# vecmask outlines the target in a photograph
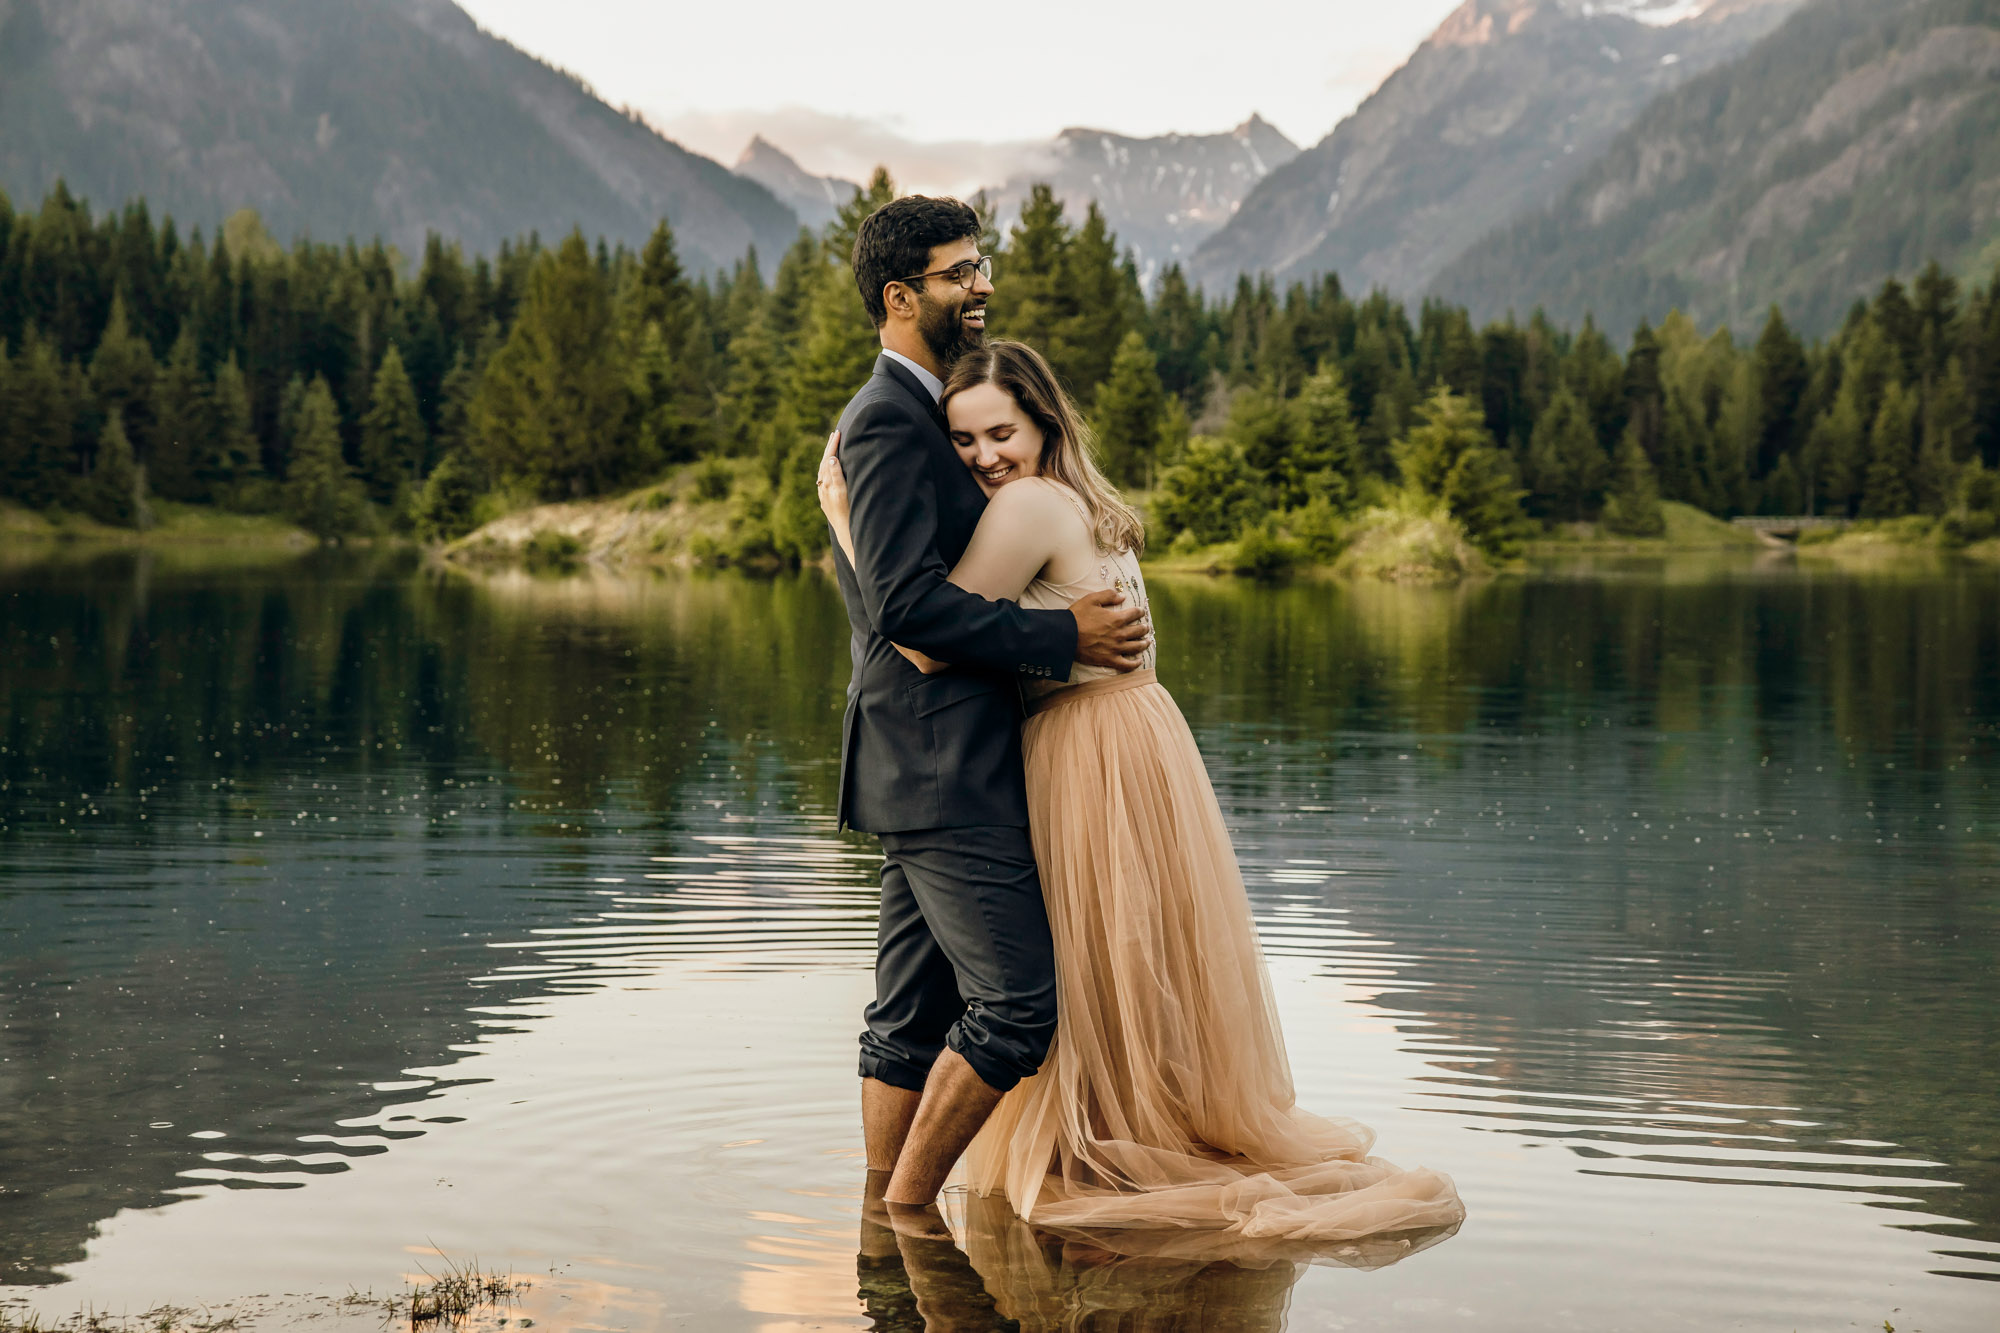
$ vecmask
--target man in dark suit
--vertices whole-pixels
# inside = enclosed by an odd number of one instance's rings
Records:
[[[952,359],[982,338],[992,265],[978,253],[979,217],[959,200],[918,197],[897,199],[863,220],[854,246],[853,272],[884,349],[870,377],[841,415],[839,455],[849,494],[854,561],[833,553],[850,624],[853,669],[843,730],[840,817],[843,825],[880,834],[884,852],[875,998],[861,1040],[864,1132],[873,1193],[898,1208],[927,1206],[1001,1095],[1040,1066],[1055,1030],[1055,985],[1049,928],[1028,835],[1015,674],[1066,679],[1072,661],[1132,669],[1150,633],[1139,612],[1108,592],[1085,597],[1065,611],[1033,611],[966,592],[946,580],[973,535],[986,499],[950,443],[938,401]],[[926,677],[895,649],[898,643],[954,665],[950,672]]]

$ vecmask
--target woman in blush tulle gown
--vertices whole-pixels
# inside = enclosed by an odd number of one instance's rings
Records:
[[[1332,1242],[1458,1223],[1464,1212],[1450,1178],[1428,1169],[1403,1170],[1369,1155],[1373,1133],[1355,1122],[1299,1110],[1272,993],[1234,851],[1192,734],[1149,659],[1128,675],[1077,665],[1067,682],[1022,681],[1028,700],[1023,734],[1030,830],[1056,944],[1058,1035],[1041,1071],[1006,1094],[964,1158],[972,1190],[1003,1194],[1023,1218],[1040,1225],[1218,1231],[1245,1239]],[[1033,608],[1064,608],[1086,593],[1112,587],[1144,605],[1140,520],[1093,465],[1082,421],[1042,357],[1024,344],[996,341],[970,351],[954,366],[941,398],[954,446],[990,501],[952,581],[969,591]],[[820,470],[820,497],[836,537],[851,556],[847,498],[833,440]],[[903,650],[926,673],[949,668],[920,654]]]

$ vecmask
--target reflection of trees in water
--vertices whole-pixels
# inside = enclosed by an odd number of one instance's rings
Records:
[[[1152,591],[1167,680],[1190,711],[1237,827],[1308,856],[1332,842],[1353,853],[1337,904],[1353,927],[1394,943],[1397,980],[1384,1002],[1424,1014],[1423,1043],[1482,1048],[1480,1060],[1457,1065],[1467,1092],[1517,1091],[1513,1104],[1469,1101],[1462,1113],[1534,1120],[1550,1137],[1649,1144],[1650,1170],[1705,1179],[1735,1175],[1711,1150],[1755,1148],[1749,1134],[1849,1158],[1893,1195],[1899,1174],[1965,1186],[1907,1191],[2000,1241],[2000,1155],[1993,1152],[2000,1039],[1989,1017],[2000,1004],[2000,846],[1991,776],[2000,757],[2000,601],[1990,572],[1879,579],[1741,570],[1688,582],[1656,575],[1498,580],[1449,592],[1312,584],[1271,591],[1160,579]],[[1941,1169],[1881,1167],[1882,1152],[1831,1143],[1844,1138],[1884,1141]],[[1766,1109],[1721,1112],[1712,1136],[1684,1116],[1696,1101]],[[1552,1104],[1567,1095],[1613,1099],[1610,1120]],[[1361,822],[1369,811],[1415,816],[1416,829]],[[1403,751],[1423,767],[1386,764]]]
[[[1992,781],[2000,705],[2000,603],[1990,574],[1901,581],[1739,572],[1693,581],[1616,573],[1603,579],[1506,579],[1443,590],[1302,582],[1282,588],[1158,578],[1152,591],[1166,678],[1208,750],[1225,807],[1248,837],[1330,839],[1395,876],[1344,879],[1339,906],[1355,928],[1397,945],[1395,1003],[1437,1021],[1435,1039],[1491,1047],[1494,1062],[1468,1071],[1535,1096],[1569,1092],[1634,1099],[1634,1120],[1612,1130],[1573,1125],[1579,1141],[1687,1126],[1648,1114],[1668,1100],[1812,1106],[1822,1136],[1894,1141],[1966,1186],[1945,1205],[2000,1239],[2000,1168],[1993,1149],[2000,862]],[[602,905],[557,883],[524,895],[497,860],[525,832],[582,866],[595,827],[575,810],[634,811],[663,822],[694,797],[824,813],[832,807],[846,661],[844,616],[825,579],[479,580],[316,552],[275,567],[221,572],[135,555],[0,572],[0,904],[9,943],[0,973],[0,1246],[7,1280],[47,1280],[111,1210],[167,1201],[196,1157],[186,1131],[220,1127],[235,1151],[277,1150],[385,1100],[361,1087],[472,1037],[466,991],[492,967],[475,935],[567,922]],[[1356,822],[1371,802],[1433,809],[1458,822],[1418,836]],[[1671,844],[1626,844],[1635,821],[1679,824]],[[1633,1019],[1663,1020],[1672,1040],[1639,1040]],[[1291,814],[1315,783],[1331,813]],[[1800,1133],[1761,1119],[1728,1132]],[[228,840],[204,855],[194,825]]]
[[[465,1005],[534,984],[493,981],[486,936],[568,921],[600,904],[557,887],[521,895],[500,851],[513,833],[554,831],[554,820],[526,806],[666,805],[701,747],[754,751],[779,742],[787,761],[837,752],[838,609],[786,582],[701,581],[625,614],[550,605],[548,589],[494,593],[396,561],[315,554],[248,570],[124,553],[0,573],[8,610],[1,633],[0,890],[9,947],[0,963],[0,1182],[0,1281],[51,1281],[110,1212],[171,1202],[203,1150],[350,1157],[385,1150],[296,1141],[394,1099],[366,1087],[411,1065],[443,1062],[480,1032]],[[222,1163],[280,1185],[341,1164]],[[825,803],[832,775],[801,764],[787,791]],[[419,1130],[409,1122],[374,1132],[387,1140]],[[196,1129],[226,1131],[226,1140],[189,1141]]]
[[[671,808],[689,764],[706,756],[731,757],[745,775],[770,769],[760,756],[774,750],[795,802],[831,810],[837,775],[840,712],[848,673],[845,617],[829,583],[812,574],[777,579],[701,576],[637,580],[586,576],[554,580],[507,574],[475,582],[452,578],[434,592],[443,634],[457,644],[467,665],[466,705],[483,747],[539,799],[574,808],[600,803],[613,787],[636,786],[648,808]]]
[[[412,1064],[450,1061],[450,1048],[479,1036],[466,991],[492,962],[463,926],[493,900],[488,812],[500,799],[466,783],[446,653],[416,631],[384,570],[316,555],[242,574],[123,554],[0,577],[8,607],[0,663],[7,731],[0,745],[0,787],[9,793],[0,872],[8,948],[0,964],[0,1047],[12,1086],[0,1102],[0,1281],[50,1282],[112,1211],[172,1202],[205,1151],[323,1156],[319,1163],[222,1163],[271,1185],[289,1184],[384,1147],[297,1141],[395,1099],[367,1087]],[[422,1131],[413,1118],[374,1131],[383,1140]],[[447,814],[462,814],[449,843],[441,829]],[[223,1131],[226,1139],[189,1141],[195,1130]]]
[[[1301,581],[1279,589],[1204,579],[1157,577],[1150,591],[1161,644],[1161,673],[1198,727],[1272,718],[1283,733],[1323,736],[1350,730],[1410,730],[1446,743],[1476,728],[1574,729],[1583,713],[1620,725],[1672,733],[1744,728],[1746,742],[1775,724],[1803,743],[1835,737],[1843,754],[1904,752],[1906,764],[1944,769],[1973,745],[1992,755],[2000,714],[2000,615],[1994,610],[2000,584],[1989,571],[1956,568],[1918,580],[1742,569],[1685,583],[1649,566],[1624,573],[1492,579],[1448,589]]]

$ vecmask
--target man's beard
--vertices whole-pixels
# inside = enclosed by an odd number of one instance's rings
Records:
[[[920,296],[920,315],[918,330],[926,345],[941,366],[948,371],[960,356],[983,343],[983,330],[967,326],[963,319],[970,298],[955,303],[935,302],[925,296]]]

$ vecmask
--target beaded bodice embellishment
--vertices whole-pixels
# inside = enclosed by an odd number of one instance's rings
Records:
[[[1065,609],[1082,596],[1109,588],[1118,591],[1128,603],[1150,614],[1150,605],[1137,554],[1131,551],[1109,551],[1100,546],[1092,576],[1058,583],[1039,576],[1028,585],[1021,598],[1021,605],[1033,609]],[[1113,669],[1074,664],[1067,681],[1022,680],[1023,688],[1033,695],[1085,681],[1121,674]],[[1066,486],[1056,485],[1077,510],[1088,531],[1093,527],[1088,510],[1078,496]],[[1157,666],[1157,646],[1148,649],[1139,666],[1149,670]]]

